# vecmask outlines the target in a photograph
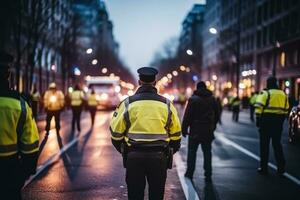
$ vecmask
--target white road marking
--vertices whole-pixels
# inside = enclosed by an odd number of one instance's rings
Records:
[[[200,200],[200,199],[190,179],[184,177],[185,169],[185,164],[183,161],[181,156],[179,153],[179,152],[174,155],[174,159],[176,166],[177,173],[185,196],[187,200]]]
[[[62,149],[54,155],[52,156],[42,164],[38,166],[37,170],[35,174],[31,176],[30,177],[25,183],[23,187],[23,189],[29,184],[39,175],[52,164],[58,160],[64,152],[65,152],[71,147],[79,141],[79,140],[87,135],[87,132],[86,134],[80,135],[80,136],[75,138],[68,143],[64,145]],[[99,120],[100,122],[96,124],[100,124],[97,126],[101,126],[110,118],[106,117],[108,118],[102,118]]]
[[[260,161],[260,157],[253,153],[236,143],[229,139],[224,136],[223,137],[223,133],[219,132],[216,131],[217,135],[216,133],[217,139],[218,139],[224,143],[233,147],[241,152],[258,161]],[[299,185],[300,185],[300,180],[297,178],[286,172],[282,175],[289,179],[293,182]],[[268,165],[270,167],[273,169],[277,170],[277,167],[273,164],[269,162]]]

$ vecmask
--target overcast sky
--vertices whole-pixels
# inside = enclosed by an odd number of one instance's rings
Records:
[[[123,60],[130,69],[131,71],[135,73],[136,69],[140,67],[149,65],[149,64],[154,56],[155,52],[161,48],[162,44],[170,38],[179,36],[181,28],[181,23],[189,11],[195,3],[204,3],[206,0],[105,0],[106,6],[114,26],[114,36],[120,46],[120,55]]]

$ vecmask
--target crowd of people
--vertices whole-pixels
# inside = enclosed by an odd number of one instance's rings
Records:
[[[139,87],[134,95],[129,97],[122,101],[113,114],[109,129],[111,133],[112,143],[118,152],[122,154],[123,164],[126,169],[126,180],[128,192],[128,198],[134,200],[144,200],[144,191],[147,180],[149,200],[163,200],[167,174],[167,169],[172,168],[172,156],[180,149],[181,137],[188,137],[187,166],[185,177],[193,180],[197,150],[200,144],[203,153],[204,161],[203,165],[205,181],[210,182],[212,174],[212,143],[214,139],[214,132],[218,123],[222,124],[221,117],[222,108],[220,99],[214,97],[212,92],[208,89],[203,81],[199,82],[192,96],[188,99],[182,122],[180,120],[176,108],[170,100],[158,94],[157,89],[155,88],[158,71],[151,67],[143,67],[138,70],[139,78]],[[51,83],[47,91],[41,96],[35,88],[31,94],[31,103],[28,103],[23,95],[9,88],[9,64],[12,60],[10,56],[5,54],[0,54],[0,105],[0,119],[3,123],[0,123],[0,187],[3,195],[12,199],[21,199],[21,189],[30,175],[35,173],[39,152],[39,134],[34,118],[38,119],[37,108],[41,100],[46,113],[46,135],[49,134],[51,118],[55,118],[55,127],[58,135],[60,130],[60,115],[66,104],[72,108],[72,131],[81,131],[80,120],[81,113],[86,105],[91,115],[91,124],[94,125],[97,106],[97,98],[93,88],[87,95],[82,91],[79,85],[74,86],[74,91],[65,96],[62,91],[58,89],[55,83]],[[250,101],[251,105],[250,119],[254,121],[254,112],[256,116],[256,123],[260,137],[260,165],[257,171],[262,175],[268,174],[269,144],[271,140],[277,164],[277,171],[279,175],[285,174],[285,160],[281,144],[281,139],[283,123],[289,111],[289,101],[285,93],[278,88],[276,77],[268,77],[266,89],[259,93]],[[232,102],[233,120],[238,122],[240,107],[240,100],[237,96]]]

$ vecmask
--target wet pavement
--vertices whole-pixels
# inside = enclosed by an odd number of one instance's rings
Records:
[[[213,183],[205,183],[202,166],[202,151],[198,151],[196,172],[192,183],[182,177],[185,167],[187,146],[184,138],[180,152],[176,157],[173,169],[168,171],[165,199],[180,199],[230,200],[234,199],[239,200],[263,200],[270,199],[275,200],[280,199],[293,200],[300,198],[300,185],[296,183],[300,178],[300,146],[288,144],[287,139],[287,130],[285,130],[283,138],[284,147],[287,163],[287,171],[290,177],[282,177],[277,175],[275,170],[271,169],[268,176],[260,176],[255,172],[259,164],[255,156],[259,156],[258,142],[258,134],[254,124],[250,120],[247,112],[241,113],[240,123],[232,122],[230,113],[226,111],[223,114],[223,124],[218,126],[216,133],[216,139],[213,144]],[[83,112],[81,124],[82,132],[70,131],[71,115],[68,111],[62,118],[62,128],[58,136],[53,128],[40,155],[38,173],[28,183],[23,192],[24,199],[83,199],[116,200],[127,199],[125,179],[125,173],[120,155],[114,148],[111,143],[108,127],[112,112],[98,111],[95,126],[91,129],[89,114]],[[44,138],[44,121],[39,121],[41,144]],[[270,151],[270,164],[275,164],[272,151]],[[196,193],[191,195],[195,189]]]

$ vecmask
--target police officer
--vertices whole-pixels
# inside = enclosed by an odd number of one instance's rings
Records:
[[[267,90],[263,91],[257,98],[255,105],[256,109],[255,110],[257,117],[257,125],[259,129],[260,137],[260,168],[258,168],[258,173],[265,175],[268,173],[268,168],[269,146],[270,140],[272,140],[272,143],[276,161],[277,161],[277,170],[278,174],[283,174],[285,171],[285,161],[281,143],[281,137],[282,133],[283,123],[288,112],[289,105],[287,97],[283,91],[278,88],[277,81],[276,77],[269,77],[267,80]]]
[[[37,119],[38,107],[40,100],[40,94],[38,90],[37,89],[36,85],[35,85],[32,91],[30,97],[31,95],[31,102],[33,115],[36,121],[36,119]]]
[[[46,117],[46,135],[48,135],[50,130],[50,125],[52,117],[56,118],[55,119],[56,132],[59,133],[60,127],[60,114],[64,106],[64,96],[62,92],[63,91],[57,90],[56,84],[54,82],[49,84],[49,89],[45,92],[44,97],[44,104],[47,116]]]
[[[88,94],[87,101],[88,105],[88,109],[90,113],[91,117],[91,122],[93,128],[96,113],[97,109],[98,102],[97,100],[97,96],[94,89],[92,89],[90,94]]]
[[[80,122],[80,118],[82,110],[84,97],[84,94],[82,90],[80,90],[80,86],[77,84],[74,89],[74,91],[70,94],[71,106],[72,111],[73,115],[72,120],[72,130],[76,129],[75,128],[75,123],[77,126],[77,130],[80,131],[81,131]]]
[[[39,137],[37,127],[32,115],[32,110],[22,96],[17,92],[9,89],[9,85],[8,78],[9,78],[8,63],[12,62],[12,56],[2,52],[0,55],[0,119],[0,127],[0,189],[1,199],[21,199],[21,189],[23,186],[26,179],[35,172],[37,164],[39,145]]]
[[[235,97],[232,102],[232,120],[236,122],[238,122],[239,118],[239,115],[241,102],[239,98],[240,97]]]
[[[139,82],[140,86],[134,95],[127,98],[121,103],[114,113],[110,126],[112,141],[113,144],[118,151],[123,153],[124,162],[126,167],[126,180],[128,191],[128,198],[131,200],[140,200],[144,199],[144,192],[146,181],[147,180],[149,187],[149,200],[162,200],[164,196],[164,192],[168,163],[170,164],[172,152],[177,152],[180,146],[181,134],[181,125],[175,108],[169,100],[157,94],[157,90],[155,87],[155,77],[158,72],[155,68],[147,67],[143,67],[138,70],[139,76]]]

